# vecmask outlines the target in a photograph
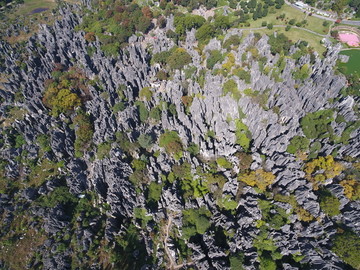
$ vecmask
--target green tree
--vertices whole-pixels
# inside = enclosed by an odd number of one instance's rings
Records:
[[[197,40],[201,42],[204,42],[213,37],[214,37],[215,33],[215,31],[214,27],[210,24],[206,23],[207,24],[204,24],[197,30],[196,35],[195,34]]]
[[[150,101],[153,95],[153,93],[150,89],[150,87],[145,87],[141,89],[139,93],[139,97],[145,99],[146,101]]]
[[[140,135],[137,140],[139,144],[139,145],[145,149],[150,148],[154,142],[151,136],[147,134],[144,134],[144,133]]]
[[[209,57],[207,59],[207,68],[212,70],[216,63],[223,61],[224,57],[223,56],[219,50],[213,50],[209,52]]]
[[[209,218],[211,215],[210,211],[205,208],[206,207],[200,207],[202,208],[194,209],[189,209],[183,210],[183,235],[185,239],[189,239],[189,238],[197,233],[200,234],[204,234],[210,226],[210,223]]]
[[[183,151],[183,148],[181,140],[176,131],[170,131],[168,130],[160,136],[159,141],[159,145],[160,147],[164,147],[166,152],[169,154],[176,154]]]
[[[313,139],[323,137],[328,137],[329,135],[329,131],[331,134],[332,130],[330,123],[334,120],[333,117],[333,112],[330,108],[326,110],[320,110],[316,112],[310,113],[309,113],[302,118],[301,117],[300,124],[302,129],[305,135],[308,139]]]
[[[192,62],[192,58],[186,50],[182,48],[177,48],[169,57],[168,59],[168,63],[171,69],[181,69],[186,65]]]
[[[320,208],[328,215],[332,217],[340,214],[340,209],[339,211],[340,203],[340,202],[338,198],[331,194],[332,193],[327,190],[323,189],[320,192]]]
[[[295,136],[290,140],[290,144],[288,146],[286,151],[290,153],[290,154],[294,154],[298,151],[307,151],[309,147],[310,143],[309,139],[306,138],[302,136]]]
[[[333,240],[333,242],[332,251],[348,264],[352,266],[355,269],[360,269],[360,258],[359,254],[360,246],[360,237],[351,231],[345,231],[345,232],[337,234]]]
[[[154,183],[156,182],[151,182],[148,189],[148,194],[147,199],[148,201],[157,202],[160,200],[161,196],[162,188],[162,184]]]

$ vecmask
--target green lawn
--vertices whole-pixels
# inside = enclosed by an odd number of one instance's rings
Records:
[[[251,32],[257,32],[261,34],[265,34],[270,35],[275,31],[279,33],[284,33],[291,41],[296,42],[299,40],[303,40],[308,42],[311,47],[321,55],[327,49],[319,43],[322,39],[322,37],[316,35],[308,32],[304,30],[298,29],[293,28],[288,31],[285,31],[285,28],[281,27],[275,27],[271,30],[267,29],[256,30]],[[250,30],[246,30],[246,28],[243,29],[245,35],[250,32]]]
[[[323,25],[324,20],[311,16],[307,16],[302,12],[292,7],[285,4],[281,9],[270,8],[268,16],[257,20],[256,21],[250,20],[251,26],[252,28],[261,27],[262,22],[265,21],[274,25],[286,25],[289,20],[294,19],[298,22],[300,22],[306,19],[308,23],[303,27],[321,34],[327,34],[329,26],[325,27]],[[285,16],[284,20],[278,19],[275,18],[285,13]]]
[[[25,0],[24,2],[15,13],[16,15],[25,16],[31,13],[34,9],[41,8],[46,8],[51,9],[55,7],[56,5],[55,0]]]
[[[345,50],[347,51],[342,51],[341,54],[350,56],[348,63],[342,63],[339,65],[347,67],[345,73],[347,74],[356,73],[360,74],[360,50]]]

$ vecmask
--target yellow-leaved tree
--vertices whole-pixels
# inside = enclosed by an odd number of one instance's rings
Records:
[[[250,172],[239,175],[238,180],[243,182],[247,184],[247,185],[254,186],[258,187],[261,191],[265,191],[267,187],[268,186],[273,183],[276,177],[273,173],[264,171],[263,169],[258,169],[255,171],[250,171]]]

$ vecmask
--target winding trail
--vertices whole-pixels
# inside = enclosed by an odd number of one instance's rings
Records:
[[[169,214],[168,222],[165,228],[165,236],[163,241],[165,252],[168,258],[169,258],[170,264],[167,269],[172,270],[180,269],[186,266],[190,266],[194,264],[193,262],[190,262],[177,265],[175,261],[168,246],[168,242],[170,229],[172,224],[173,217],[170,215]]]

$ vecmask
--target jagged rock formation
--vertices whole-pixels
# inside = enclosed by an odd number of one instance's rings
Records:
[[[313,269],[344,269],[344,262],[330,250],[330,237],[336,233],[336,222],[340,221],[359,234],[359,201],[351,201],[344,195],[343,188],[331,179],[325,185],[341,202],[341,214],[334,219],[328,218],[320,208],[318,195],[313,191],[313,186],[305,179],[304,162],[286,151],[290,140],[297,135],[303,135],[299,120],[307,114],[323,109],[333,109],[348,122],[357,121],[358,116],[353,109],[359,98],[348,96],[330,103],[329,99],[336,99],[347,82],[344,76],[335,74],[334,69],[340,47],[336,45],[328,49],[324,59],[316,54],[313,62],[308,54],[297,60],[288,57],[278,80],[261,70],[259,60],[251,55],[248,49],[252,45],[266,61],[262,65],[273,69],[280,57],[271,53],[267,35],[259,39],[253,34],[246,35],[239,47],[232,51],[237,66],[247,61],[252,80],[248,83],[236,76],[225,77],[205,70],[203,87],[194,78],[203,70],[202,57],[196,48],[195,30],[189,31],[182,46],[191,55],[195,69],[194,77],[186,79],[184,70],[176,70],[170,80],[159,81],[155,76],[160,66],[150,64],[151,56],[147,49],[151,47],[154,54],[174,47],[174,42],[166,36],[166,30],[174,29],[171,17],[164,29],[154,29],[157,39],[132,36],[127,47],[116,58],[105,57],[98,41],[89,44],[83,37],[85,32],[73,30],[81,21],[81,17],[67,7],[59,10],[63,18],[52,26],[42,26],[38,34],[32,37],[26,45],[26,70],[16,66],[21,56],[7,44],[1,42],[0,50],[5,60],[3,72],[11,74],[0,93],[4,101],[0,107],[1,114],[6,115],[6,106],[13,104],[26,111],[24,118],[10,124],[26,140],[20,150],[10,147],[1,149],[1,158],[8,161],[5,171],[7,178],[16,179],[25,174],[22,163],[17,158],[25,152],[28,158],[36,157],[40,150],[35,141],[40,134],[48,134],[52,151],[45,153],[48,160],[55,162],[65,162],[58,175],[38,186],[28,188],[15,194],[21,198],[0,194],[0,202],[3,224],[12,224],[17,208],[29,209],[34,216],[43,221],[42,227],[49,238],[39,248],[43,269],[70,269],[72,253],[68,248],[62,251],[55,239],[58,234],[72,233],[81,249],[87,251],[98,239],[98,230],[102,232],[105,240],[111,242],[127,230],[123,225],[134,217],[134,208],[145,208],[157,224],[171,215],[172,223],[180,232],[184,221],[180,211],[185,209],[205,207],[211,212],[210,221],[214,226],[199,237],[201,241],[185,243],[193,251],[187,258],[196,269],[228,269],[228,249],[233,253],[240,251],[245,255],[245,269],[257,269],[258,257],[254,244],[254,237],[260,233],[257,223],[263,216],[257,202],[265,196],[249,186],[242,188],[234,215],[218,207],[216,197],[208,194],[184,201],[176,181],[163,188],[162,195],[155,208],[148,207],[144,188],[135,187],[128,179],[136,170],[128,163],[128,156],[116,140],[116,132],[125,132],[130,142],[135,142],[141,134],[150,134],[157,139],[166,130],[176,130],[185,149],[192,143],[199,145],[201,156],[205,161],[225,156],[235,164],[239,161],[235,154],[243,149],[236,142],[236,125],[231,119],[241,118],[239,107],[244,115],[242,120],[251,133],[252,170],[263,168],[277,176],[272,185],[279,194],[294,195],[297,204],[316,218],[305,224],[290,210],[295,206],[285,202],[275,202],[277,206],[288,212],[290,222],[277,230],[271,230],[268,235],[274,242],[283,256],[298,254],[306,255],[301,262]],[[45,91],[44,82],[51,78],[55,62],[67,67],[78,66],[88,80],[95,80],[98,86],[88,85],[90,99],[83,105],[93,121],[93,143],[98,146],[110,141],[111,149],[107,157],[98,159],[94,150],[89,151],[81,158],[76,157],[74,150],[75,130],[69,126],[70,118],[66,114],[56,118],[49,115],[42,99]],[[63,206],[56,205],[49,211],[30,203],[42,196],[50,193],[60,186],[63,176],[72,195],[81,196],[87,192],[96,194],[93,204],[99,209],[99,215],[90,217],[89,226],[71,231],[71,219]],[[167,110],[161,110],[161,121],[141,123],[136,102],[143,87],[153,87],[153,96],[143,104],[149,109],[167,102],[175,105],[176,115]],[[153,146],[155,151],[161,150],[158,156],[148,157],[147,168],[148,182],[161,182],[161,176],[170,173],[174,164],[180,164],[157,146]],[[326,138],[320,139],[322,155],[328,155],[337,150],[338,156],[360,157],[360,128],[350,133],[349,143],[339,147]],[[140,228],[146,252],[150,255],[156,251],[159,259],[152,265],[145,266],[141,269],[161,269],[170,256],[151,238],[152,224]],[[233,173],[239,173],[240,168],[236,164],[232,171],[224,170],[225,184],[222,189],[223,194],[236,197],[240,185]],[[234,80],[242,97],[238,100],[223,93],[223,83],[230,79]],[[207,168],[200,159],[185,152],[179,163],[188,162],[194,174],[197,167]],[[126,109],[115,114],[111,108],[120,101],[117,92],[119,85],[126,85],[123,92],[127,102]],[[293,78],[294,70],[305,65],[310,65],[311,75],[302,82]],[[261,104],[245,93],[250,88],[267,96],[266,104]],[[225,54],[220,41],[213,38],[203,51],[219,50]],[[224,243],[219,244],[214,227],[229,233]],[[178,251],[169,239],[167,247],[175,261],[179,261]],[[347,125],[333,122],[334,133],[340,137]],[[186,95],[193,97],[190,107],[186,108],[180,100]],[[233,35],[244,35],[240,29],[233,30],[226,34],[225,40]],[[24,97],[23,102],[16,101],[16,96],[20,91]],[[283,269],[299,269],[283,262]],[[103,265],[94,263],[91,269],[100,269]],[[34,260],[29,268],[39,265],[40,261]],[[79,215],[75,221],[81,223],[85,218]],[[91,57],[87,51],[90,46],[94,51]],[[132,155],[140,158],[141,153],[136,151]],[[41,221],[34,221],[31,226],[36,227]],[[22,206],[17,200],[29,201]],[[213,136],[208,136],[210,130],[214,132]]]

